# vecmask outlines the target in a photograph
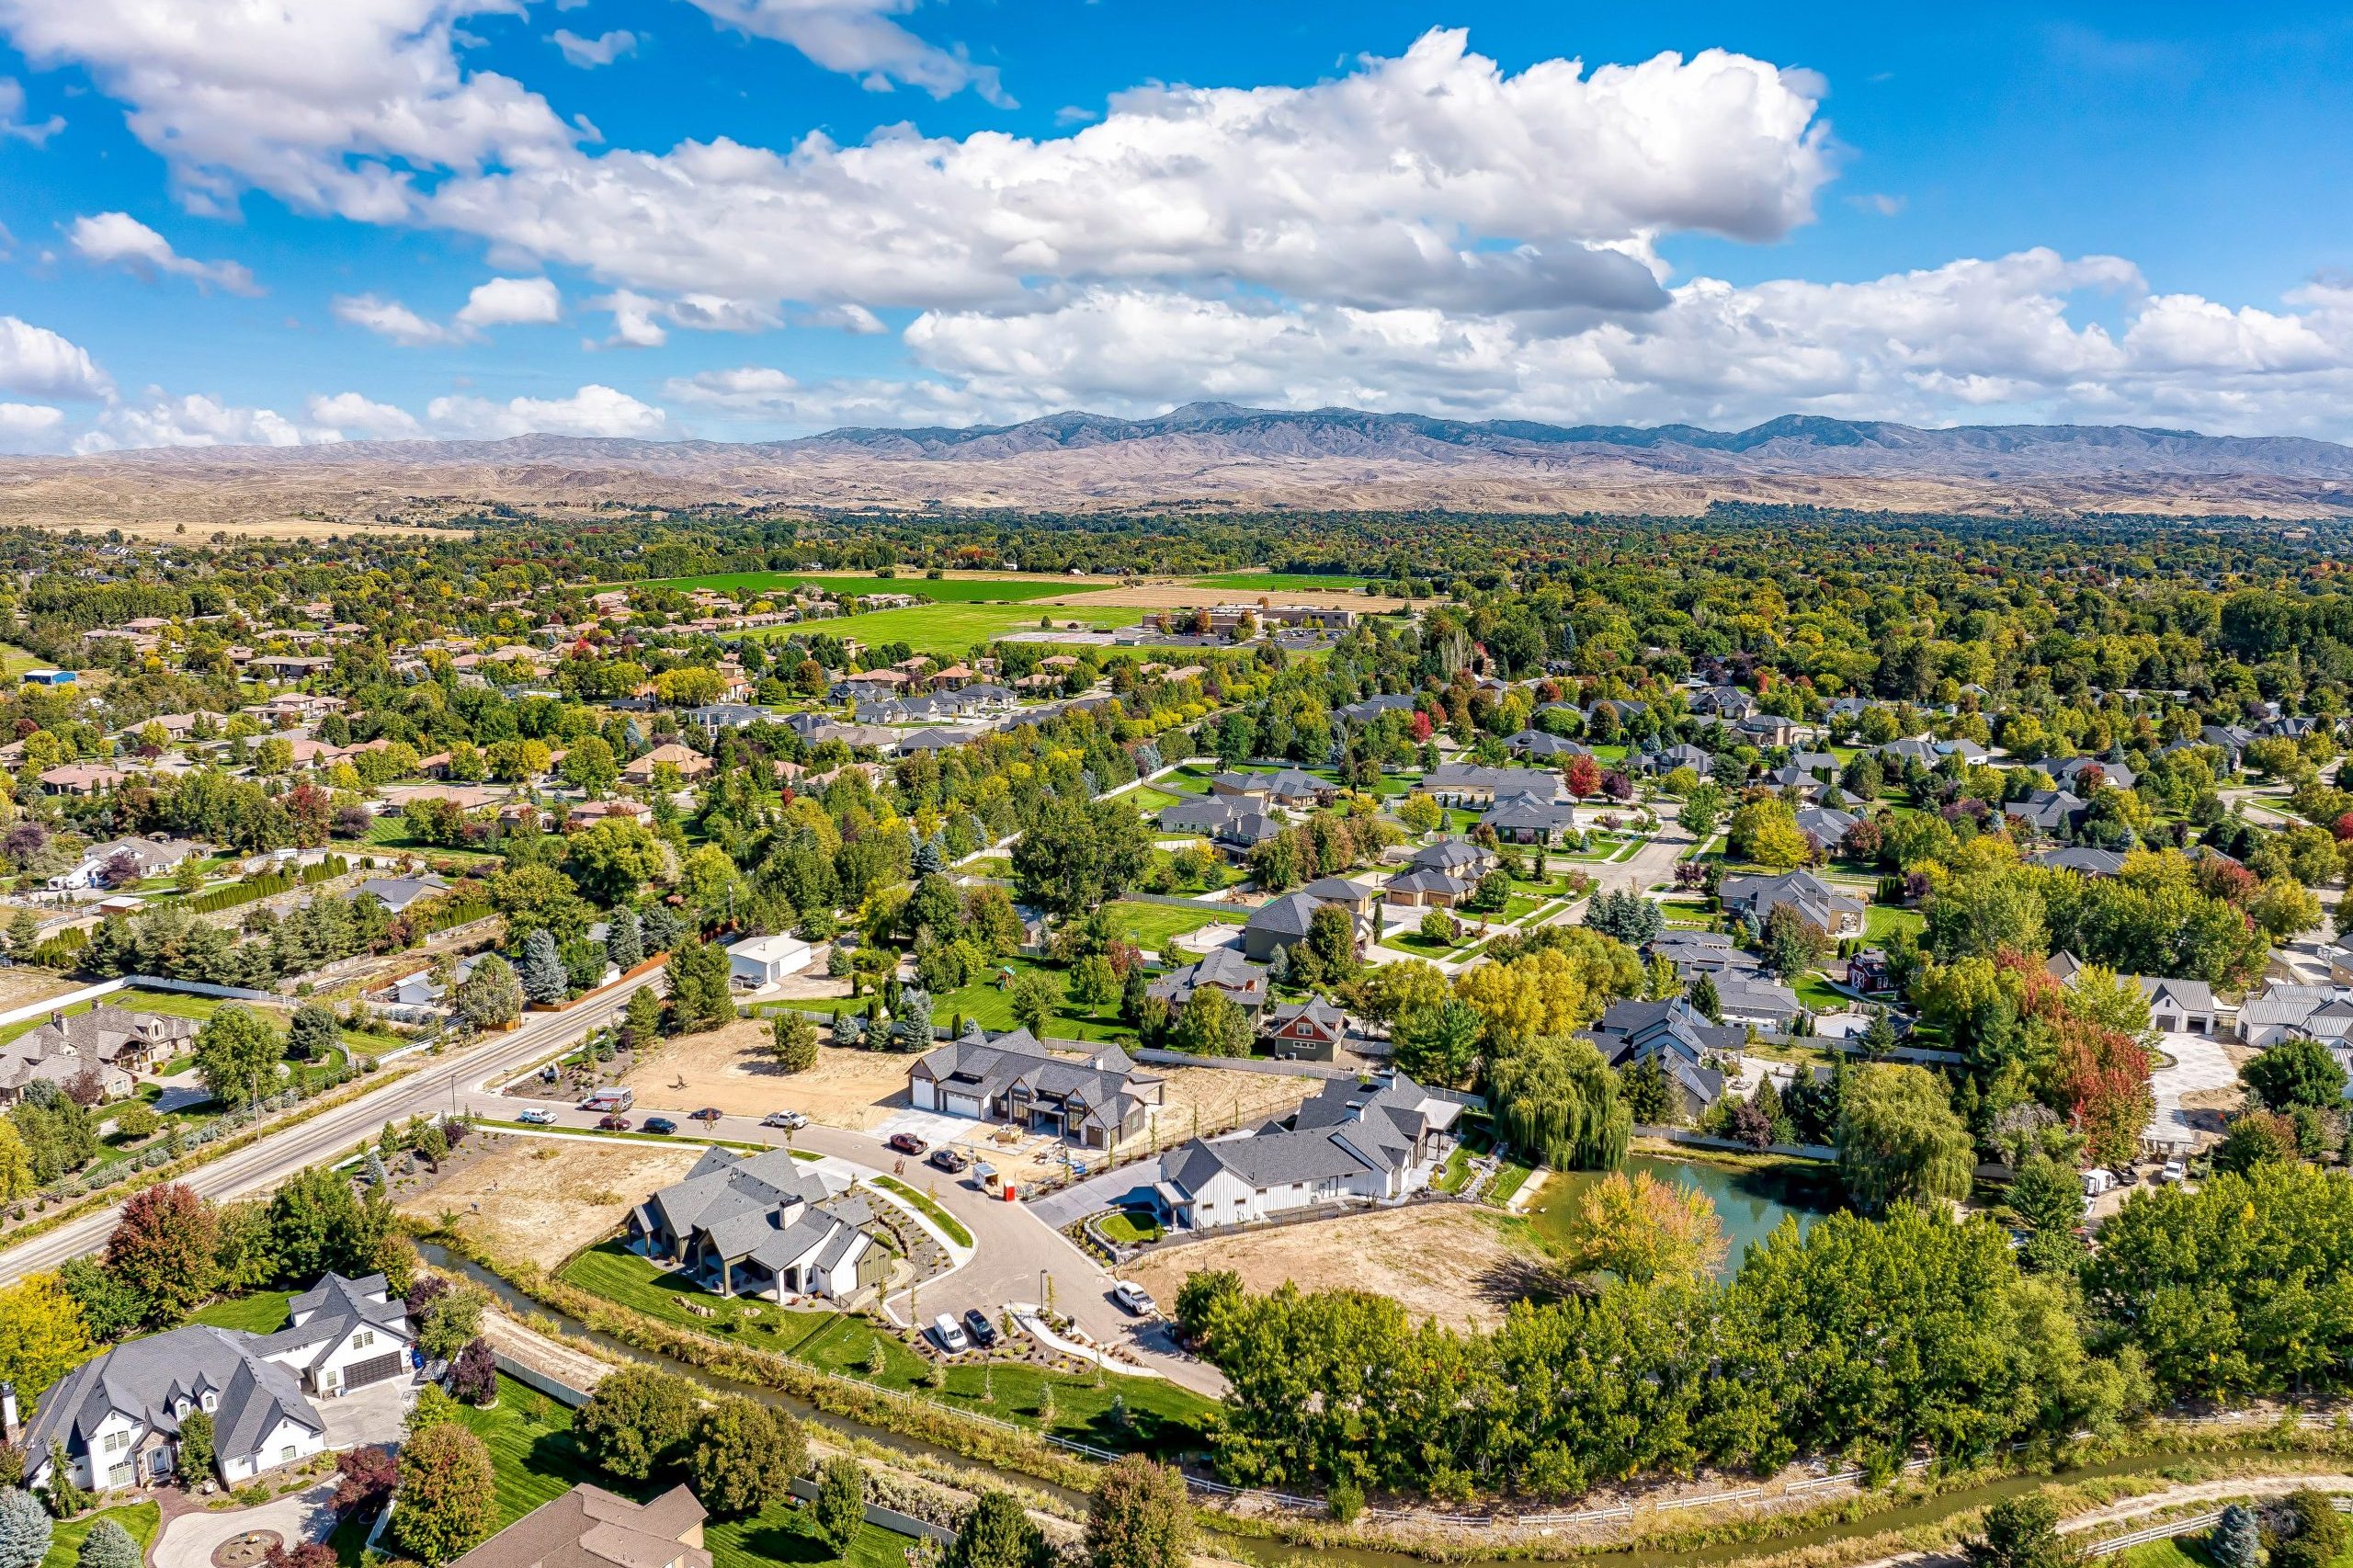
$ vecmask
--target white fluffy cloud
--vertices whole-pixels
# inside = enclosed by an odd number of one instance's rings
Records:
[[[63,427],[64,418],[63,411],[51,406],[0,401],[0,442],[14,449],[43,444]]]
[[[413,415],[395,406],[372,401],[353,391],[329,396],[314,396],[307,401],[305,415],[314,426],[332,430],[344,438],[410,439],[425,435],[424,428]]]
[[[666,412],[607,386],[590,383],[566,398],[548,400],[517,397],[502,403],[476,397],[450,396],[434,399],[427,408],[427,420],[438,432],[456,437],[495,438],[535,433],[593,437],[659,437],[670,433]]]
[[[24,141],[39,147],[64,128],[65,120],[53,114],[39,123],[25,120],[26,95],[22,84],[13,77],[0,77],[0,137]]]
[[[972,64],[961,51],[945,50],[927,43],[890,17],[914,9],[916,0],[691,0],[717,22],[752,35],[782,41],[826,69],[858,76],[870,89],[883,92],[903,82],[942,98],[969,86],[993,104],[1013,108],[995,68]]]
[[[108,396],[112,386],[85,350],[53,331],[27,323],[12,315],[0,315],[0,390],[40,396],[94,399]]]
[[[205,262],[180,256],[163,234],[126,212],[115,211],[77,217],[68,230],[68,242],[78,255],[97,265],[120,265],[151,278],[164,274],[189,278],[202,287],[216,287],[233,294],[254,296],[262,293],[246,267],[233,261]]]
[[[426,318],[398,301],[383,299],[372,294],[335,297],[330,310],[336,319],[406,347],[418,347],[459,341],[462,333]]]
[[[109,408],[74,443],[74,451],[87,453],[126,449],[230,445],[290,446],[340,438],[333,430],[306,429],[270,409],[238,407],[201,393],[171,398],[152,392],[146,405]]]
[[[496,325],[553,324],[561,318],[561,295],[554,282],[543,278],[494,278],[471,290],[468,301],[457,313],[456,322],[461,327],[474,329]]]
[[[608,65],[634,50],[638,41],[635,33],[623,29],[609,30],[593,39],[581,36],[566,28],[559,28],[550,36],[550,41],[556,45],[568,63],[579,69],[593,69]]]

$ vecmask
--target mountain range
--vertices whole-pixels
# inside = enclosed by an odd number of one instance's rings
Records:
[[[1106,510],[1150,506],[1221,512],[1268,507],[1693,514],[1720,500],[2020,516],[2122,512],[2315,518],[2353,513],[2353,448],[2303,437],[2211,437],[2183,430],[2117,426],[1997,426],[1938,428],[1790,415],[1737,431],[1449,419],[1338,408],[1295,412],[1199,402],[1145,420],[1070,412],[1000,426],[837,429],[792,440],[734,444],[529,435],[502,440],[169,449],[67,458],[0,458],[0,521],[95,525],[220,524],[307,517],[313,526],[396,518],[429,522],[494,506],[558,512],[633,506],[722,505]]]

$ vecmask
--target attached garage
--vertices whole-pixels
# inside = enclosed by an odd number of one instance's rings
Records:
[[[346,1371],[344,1384],[347,1391],[358,1389],[400,1375],[405,1360],[404,1352],[395,1351],[353,1363]]]

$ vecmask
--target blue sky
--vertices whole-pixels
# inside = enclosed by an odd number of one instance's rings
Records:
[[[1068,405],[1141,414],[1201,396],[1296,406],[1336,403],[1480,416],[1737,425],[1792,410],[1936,423],[2070,419],[2343,437],[2353,433],[2352,16],[2266,7],[1606,7],[1580,5],[1145,5],[1134,0],[287,0],[268,17],[215,0],[0,0],[0,449],[53,450],[201,441],[574,433],[765,439],[848,423],[999,422]]]

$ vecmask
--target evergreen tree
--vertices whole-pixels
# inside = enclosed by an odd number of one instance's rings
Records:
[[[1040,1528],[1029,1517],[1018,1499],[1009,1492],[983,1491],[942,1558],[943,1568],[1048,1568],[1052,1557]]]
[[[644,960],[642,932],[635,910],[624,907],[615,912],[609,922],[606,946],[607,958],[610,963],[625,972]]]
[[[143,1559],[142,1549],[119,1522],[109,1517],[100,1517],[85,1535],[76,1557],[77,1568],[142,1568]]]
[[[649,905],[642,914],[642,942],[648,954],[675,951],[684,933],[683,922],[664,903],[656,903]]]
[[[814,1066],[818,1059],[819,1044],[816,1025],[809,1016],[796,1009],[788,1008],[775,1016],[772,1026],[771,1054],[780,1071],[789,1074],[804,1072]]]
[[[826,1461],[819,1476],[819,1494],[813,1504],[813,1521],[818,1534],[838,1558],[847,1558],[850,1547],[864,1521],[865,1481],[863,1469],[851,1458],[839,1456]]]
[[[215,1463],[214,1431],[210,1415],[200,1409],[193,1409],[182,1419],[177,1459],[178,1472],[185,1485],[197,1486],[211,1476]]]
[[[2208,1552],[2223,1568],[2258,1568],[2263,1550],[2260,1527],[2254,1511],[2243,1504],[2234,1503],[2227,1506],[2208,1539]]]
[[[730,983],[730,961],[725,949],[714,942],[683,941],[673,950],[666,971],[674,1028],[680,1033],[696,1033],[716,1028],[734,1019],[735,1012]]]
[[[544,1005],[561,1003],[569,994],[569,980],[553,933],[544,928],[532,931],[525,942],[518,973],[525,994],[533,1001]]]
[[[1689,1005],[1703,1017],[1714,1023],[1722,1023],[1720,995],[1712,974],[1702,973],[1692,983],[1688,994]]]
[[[910,985],[902,990],[892,1029],[892,1043],[895,1049],[911,1052],[928,1049],[933,1040],[932,1027],[933,1002],[929,994],[921,988]]]
[[[32,1494],[14,1488],[0,1490],[0,1568],[37,1568],[48,1552],[52,1532],[52,1518]]]
[[[630,1050],[642,1055],[659,1040],[661,1011],[654,986],[650,984],[641,984],[631,995],[624,1008],[621,1032]]]

